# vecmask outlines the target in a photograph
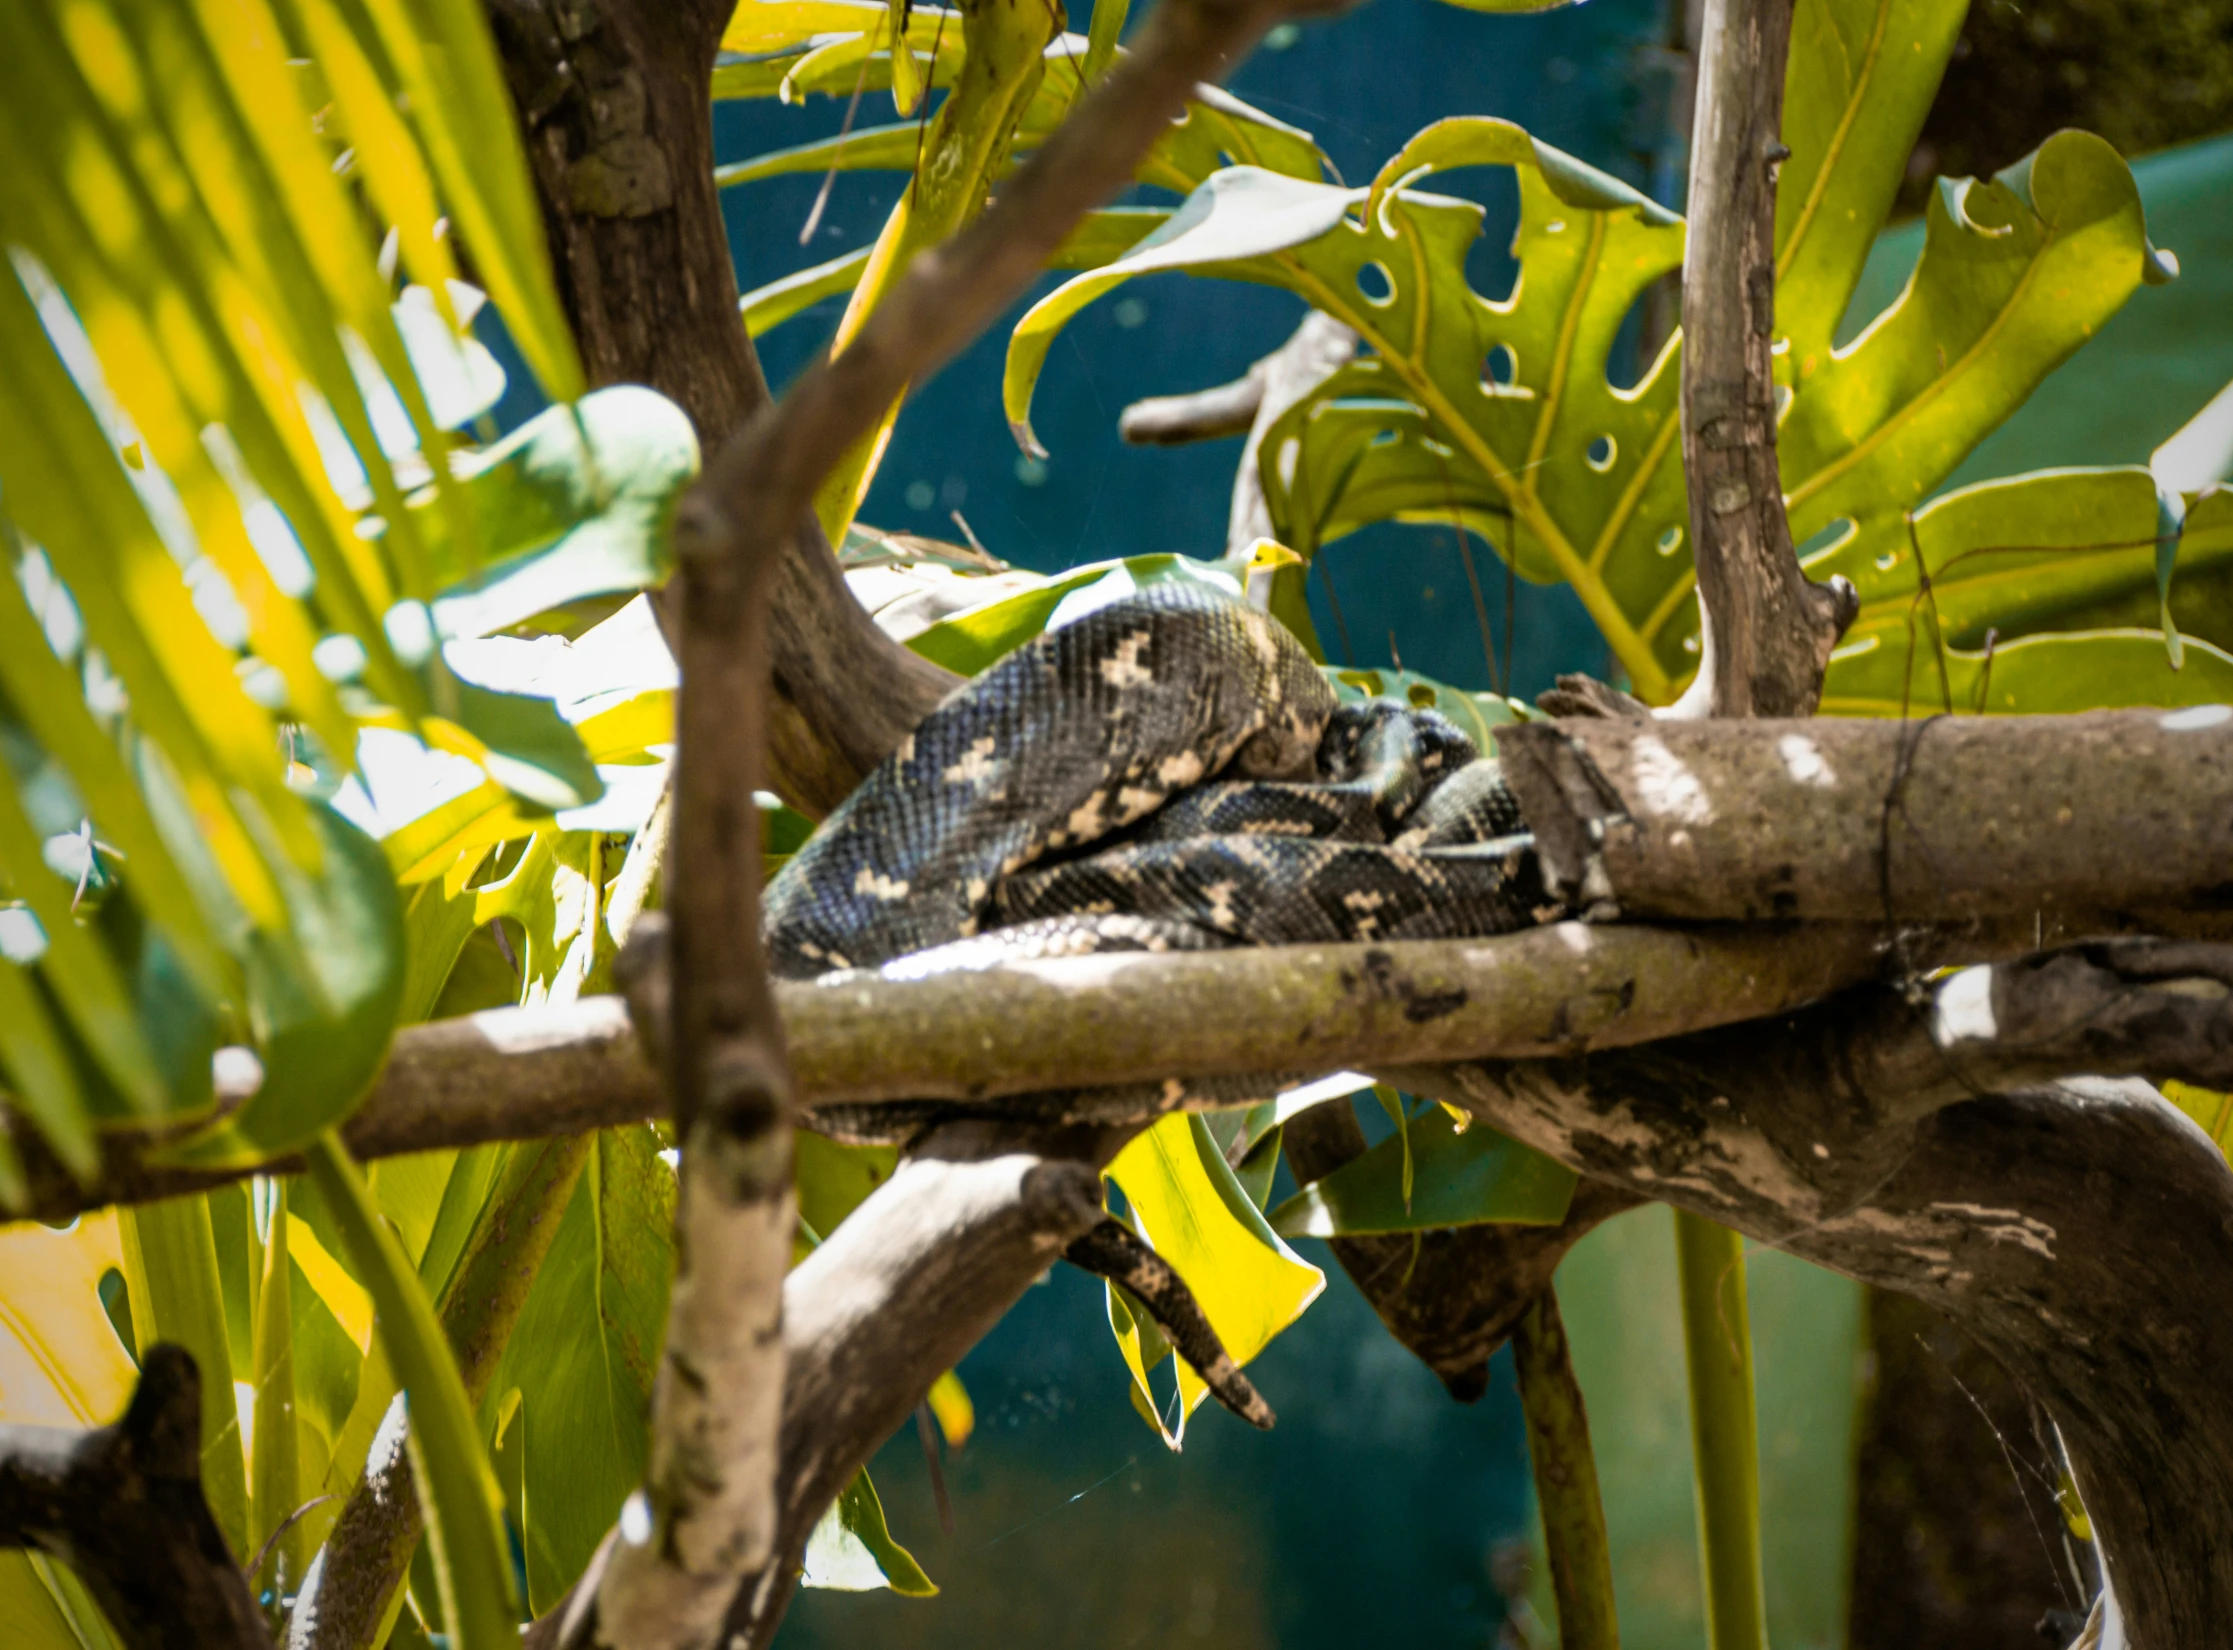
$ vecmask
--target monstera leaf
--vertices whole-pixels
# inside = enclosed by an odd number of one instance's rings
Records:
[[[1008,413],[1027,446],[1029,395],[1052,335],[1080,305],[1134,273],[1177,267],[1282,286],[1358,330],[1366,351],[1275,424],[1260,450],[1265,492],[1281,537],[1306,553],[1368,522],[1392,518],[1458,524],[1480,533],[1530,579],[1571,583],[1640,695],[1665,700],[1694,667],[1698,640],[1678,436],[1679,337],[1626,389],[1607,378],[1606,362],[1629,306],[1682,258],[1681,223],[1648,200],[1499,120],[1457,119],[1430,126],[1387,163],[1368,192],[1232,170],[1208,181],[1169,223],[1103,269],[1056,290],[1019,323],[1009,356]],[[2064,132],[1994,181],[1944,181],[1932,202],[1924,251],[1902,298],[1842,350],[1831,343],[1954,36],[1948,9],[1900,0],[1801,0],[1787,90],[1792,154],[1779,195],[1777,372],[1785,408],[1779,445],[1795,533],[1816,572],[1870,569],[1856,645],[1906,623],[1916,584],[1908,514],[2143,282],[2168,278],[2175,267],[2148,245],[2137,192],[2123,163],[2100,139]],[[1434,169],[1508,166],[1519,180],[1518,281],[1502,301],[1473,292],[1463,270],[1481,210],[1414,187]],[[1984,511],[1944,516],[1937,531],[1990,533],[1943,547],[1943,560],[2007,542]],[[1830,693],[1840,704],[1874,696],[1848,673],[1868,653],[1848,651],[1833,668]],[[2070,543],[2073,559],[2131,543],[2129,536]],[[2012,610],[1995,616],[2004,643],[2029,619]],[[2003,679],[1996,706],[2032,676],[2028,668]],[[2160,531],[2138,533],[2150,559]]]

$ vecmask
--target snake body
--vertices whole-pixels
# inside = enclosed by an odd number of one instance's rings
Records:
[[[1544,891],[1529,836],[1496,764],[1441,715],[1387,699],[1343,705],[1298,642],[1266,614],[1197,586],[1158,586],[1126,596],[1021,647],[940,704],[770,883],[765,904],[769,962],[779,977],[810,978],[853,967],[904,974],[1082,952],[1459,937],[1505,932],[1565,913]],[[1255,1095],[1195,1094],[1223,1104]]]

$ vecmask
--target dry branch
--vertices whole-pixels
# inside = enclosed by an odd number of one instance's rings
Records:
[[[781,1445],[783,1501],[776,1559],[747,1579],[728,1631],[764,1645],[796,1583],[796,1564],[816,1519],[878,1445],[902,1424],[930,1387],[1103,1212],[1097,1171],[1127,1139],[1125,1131],[1015,1131],[962,1123],[936,1131],[786,1280],[783,1336],[787,1367]],[[594,1643],[595,1566],[569,1599],[530,1631],[528,1649]]]
[[[1348,325],[1313,309],[1281,348],[1255,362],[1242,378],[1201,392],[1145,399],[1128,406],[1120,418],[1120,434],[1128,443],[1175,444],[1236,434],[1248,436],[1237,464],[1227,532],[1227,552],[1238,552],[1274,532],[1258,466],[1262,443],[1272,424],[1355,356],[1359,336]]]
[[[29,1426],[0,1426],[0,1547],[27,1548],[64,1562],[87,1588],[127,1650],[270,1650],[267,1626],[206,1502],[201,1485],[201,1411],[199,1377],[190,1353],[160,1343],[148,1349],[137,1388],[124,1415],[114,1425],[85,1431]]]
[[[2027,718],[1935,718],[1919,722],[1835,719],[1744,724],[1579,719],[1500,730],[1499,749],[1554,879],[1581,885],[1595,860],[1624,916],[1649,919],[1920,921],[2228,906],[2233,855],[2233,711],[2207,708]]]
[[[1701,608],[1701,655],[1697,677],[1671,714],[1680,717],[1804,716],[1813,712],[1830,648],[1858,609],[1851,585],[1815,586],[1797,565],[1783,498],[1776,442],[1776,400],[1771,351],[1774,336],[1776,175],[1788,152],[1779,139],[1793,0],[1706,0],[1692,149],[1683,283],[1682,438],[1692,546]]]

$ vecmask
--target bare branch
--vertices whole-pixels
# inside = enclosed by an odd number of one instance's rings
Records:
[[[2233,785],[2233,718],[2210,708],[2023,718],[1934,718],[1925,722],[1848,719],[1742,724],[1584,719],[1500,729],[1499,750],[1554,884],[1612,896],[1627,917],[1912,921],[2224,905],[2225,866],[2233,863],[2233,817],[2220,803]]]
[[[1777,169],[1788,153],[1779,138],[1793,0],[1706,0],[1692,150],[1683,287],[1682,436],[1701,616],[1702,650],[1697,678],[1671,714],[1731,717],[1808,715],[1815,707],[1830,649],[1858,607],[1851,587],[1816,587],[1798,568],[1783,500],[1776,445],[1776,391],[1772,372],[1775,296],[1774,238]]]
[[[819,1247],[794,1270],[785,1284],[781,1523],[775,1558],[744,1579],[723,1643],[765,1645],[789,1599],[808,1534],[829,1503],[929,1390],[1075,1239],[1104,1217],[1097,1171],[1127,1139],[1126,1131],[1004,1131],[964,1123],[938,1130]],[[527,1649],[597,1643],[594,1568],[572,1597],[530,1630]]]
[[[1070,1263],[1125,1288],[1163,1331],[1176,1352],[1193,1367],[1220,1403],[1253,1426],[1268,1430],[1274,1423],[1274,1413],[1232,1359],[1182,1277],[1129,1227],[1109,1217],[1072,1242],[1064,1252]]]
[[[0,1425],[0,1547],[27,1548],[65,1562],[90,1591],[127,1650],[270,1650],[267,1626],[204,1498],[201,1481],[201,1411],[199,1377],[191,1355],[172,1344],[149,1348],[137,1389],[123,1417],[111,1426],[87,1431]]]
[[[1173,444],[1245,433],[1248,438],[1237,464],[1227,535],[1227,552],[1237,552],[1274,533],[1258,467],[1262,443],[1271,425],[1354,357],[1359,337],[1351,327],[1319,311],[1310,311],[1286,343],[1253,364],[1245,376],[1226,385],[1185,395],[1152,398],[1129,405],[1120,419],[1120,434],[1129,443]]]

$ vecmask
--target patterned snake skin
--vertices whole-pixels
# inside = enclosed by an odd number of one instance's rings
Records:
[[[1491,760],[1441,715],[1383,699],[1342,706],[1315,665],[1282,626],[1242,603],[1194,586],[1157,586],[1116,601],[1023,647],[949,697],[848,799],[770,884],[765,901],[769,964],[779,978],[810,978],[854,967],[907,976],[1025,957],[1092,952],[1455,937],[1502,933],[1566,914],[1545,892],[1520,812]],[[816,1124],[850,1138],[890,1138],[909,1127],[909,1109],[884,1106],[817,1114]],[[1165,1089],[1164,1104],[1230,1104],[1264,1096],[1277,1078]],[[1033,1114],[1088,1118],[1098,1105],[1138,1106],[1133,1096],[1029,1096]],[[953,1108],[926,1104],[916,1123]]]

